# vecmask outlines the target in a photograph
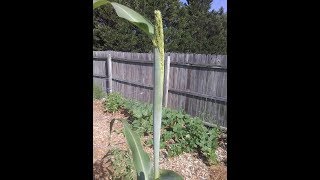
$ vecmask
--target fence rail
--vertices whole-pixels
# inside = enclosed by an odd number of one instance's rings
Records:
[[[182,109],[191,115],[200,117],[206,125],[213,126],[217,125],[225,129],[227,125],[227,56],[223,55],[184,54],[176,53],[165,53],[166,64],[165,68],[164,101],[165,106],[175,109]],[[124,97],[137,100],[152,103],[153,77],[152,69],[153,67],[153,57],[152,53],[136,53],[108,51],[93,51],[93,75],[94,83],[99,85],[106,91],[120,92]]]

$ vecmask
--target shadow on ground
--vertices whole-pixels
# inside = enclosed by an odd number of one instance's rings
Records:
[[[93,165],[93,180],[103,180],[110,179],[112,177],[113,171],[110,157],[111,153],[111,151],[108,151],[104,156],[104,157],[99,160],[96,161]]]

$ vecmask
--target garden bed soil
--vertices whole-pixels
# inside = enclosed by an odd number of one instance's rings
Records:
[[[109,153],[111,149],[118,148],[122,150],[128,150],[125,138],[121,131],[123,127],[120,121],[115,121],[112,132],[110,137],[110,123],[113,118],[127,118],[125,114],[120,112],[112,113],[104,112],[103,106],[101,100],[93,100],[93,155],[94,175],[94,179],[104,180],[111,179],[111,175],[113,171],[110,159],[111,158]],[[160,157],[160,168],[172,170],[177,172],[183,176],[185,180],[227,180],[227,168],[224,162],[226,161],[226,142],[222,141],[216,151],[218,158],[219,164],[210,166],[206,165],[200,157],[195,153],[184,153],[175,157],[166,157],[167,153],[165,150],[161,150]],[[147,146],[144,146],[145,151],[148,153],[151,159],[153,158],[153,149]],[[145,140],[149,137],[145,137],[141,140]]]

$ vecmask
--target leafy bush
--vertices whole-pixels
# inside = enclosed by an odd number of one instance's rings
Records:
[[[189,115],[185,114],[184,112],[172,110],[167,110],[164,117],[163,121],[165,126],[164,131],[161,138],[161,144],[169,144],[166,148],[168,151],[169,156],[175,156],[180,154],[184,152],[199,152],[205,156],[209,164],[214,164],[216,161],[215,151],[217,146],[218,133],[216,128],[209,129],[204,126],[200,118],[193,118]]]
[[[168,156],[176,156],[184,152],[197,152],[203,155],[206,159],[209,164],[216,164],[216,156],[215,151],[217,147],[218,133],[219,133],[217,128],[207,128],[202,122],[200,118],[196,117],[192,117],[181,110],[180,111],[167,108],[163,108],[162,125],[162,130],[160,144],[161,149],[165,148],[168,152]],[[152,111],[152,106],[149,104],[143,103],[136,101],[123,99],[123,109],[127,111],[130,116],[129,119],[133,129],[136,132],[140,135],[152,135],[153,128]],[[153,145],[152,138],[146,143],[149,145]]]
[[[202,135],[200,142],[199,143],[200,150],[201,148],[201,153],[206,157],[209,164],[216,164],[217,162],[217,158],[215,152],[215,150],[217,146],[217,141],[218,133],[216,128],[210,130],[206,133],[203,133],[203,137]]]
[[[217,142],[219,133],[217,128],[207,128],[199,117],[192,117],[181,110],[180,111],[167,108],[163,108],[162,124],[160,144],[160,148],[168,151],[168,156],[176,156],[181,154],[184,152],[197,152],[205,157],[209,164],[215,164],[217,161],[215,151],[217,147]],[[112,93],[107,96],[105,104],[107,112],[115,112],[123,108],[129,115],[129,121],[134,131],[140,135],[138,136],[144,135],[145,136],[153,134],[152,106],[146,103],[142,103],[137,101],[124,99],[119,93]],[[152,138],[146,143],[149,145],[153,145]]]
[[[141,137],[141,135],[145,135],[152,134],[153,132],[153,127],[152,110],[152,106],[148,104],[141,103],[134,101],[126,101],[128,102],[124,103],[124,109],[127,110],[127,111],[130,116],[132,126],[133,130],[139,134]]]
[[[106,111],[111,112],[113,113],[117,111],[121,108],[123,107],[124,100],[120,93],[113,92],[115,93],[111,93],[107,95],[106,100],[104,103],[105,109]]]
[[[102,99],[105,95],[106,97],[106,94],[102,89],[101,87],[95,84],[93,86],[93,99]]]

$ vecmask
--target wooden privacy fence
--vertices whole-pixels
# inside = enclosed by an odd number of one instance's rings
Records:
[[[200,117],[206,125],[213,126],[218,125],[225,129],[227,126],[227,55],[221,55],[185,54],[177,53],[165,53],[165,60],[164,97],[164,106],[175,109],[182,109],[191,115]],[[108,51],[93,51],[93,78],[94,84],[100,85],[106,92],[120,92],[124,97],[150,103],[152,103],[153,77],[153,53],[136,53]]]

